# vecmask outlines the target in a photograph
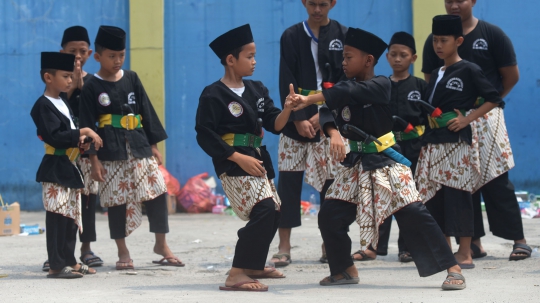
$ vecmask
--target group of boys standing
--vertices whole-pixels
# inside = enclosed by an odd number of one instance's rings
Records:
[[[36,101],[30,113],[37,129],[38,138],[45,143],[45,152],[35,180],[42,183],[43,202],[46,210],[46,233],[48,260],[44,263],[43,270],[48,272],[47,278],[78,279],[87,274],[95,274],[93,267],[102,265],[103,261],[90,250],[90,242],[96,241],[95,220],[96,196],[99,192],[101,205],[108,208],[110,236],[117,244],[119,259],[115,269],[135,269],[125,240],[142,222],[142,203],[144,203],[150,224],[150,231],[154,233],[156,241],[153,251],[164,257],[157,264],[180,267],[185,265],[171,251],[167,244],[165,234],[169,232],[165,182],[158,167],[161,163],[161,155],[157,147],[157,143],[168,138],[156,114],[140,80],[135,72],[122,69],[125,57],[126,32],[119,28],[111,26],[101,26],[96,37],[94,59],[100,63],[100,70],[92,75],[83,70],[83,66],[92,53],[87,30],[79,25],[65,29],[61,44],[61,52],[41,52],[41,77],[46,86],[45,93]],[[77,230],[82,243],[80,259],[82,263],[78,263],[74,255]]]
[[[287,29],[281,38],[280,93],[283,110],[278,110],[262,82],[242,79],[255,71],[255,45],[249,24],[238,27],[216,38],[210,45],[226,70],[223,77],[205,88],[201,96],[196,118],[197,142],[210,155],[235,214],[249,223],[239,230],[234,260],[223,290],[242,291],[267,291],[268,287],[256,280],[262,278],[286,278],[281,272],[265,265],[270,244],[277,230],[280,236],[279,251],[271,260],[276,267],[291,264],[291,229],[300,225],[300,193],[303,179],[321,193],[319,225],[324,244],[321,262],[329,262],[331,275],[319,282],[323,286],[359,283],[358,272],[352,260],[372,260],[387,247],[390,218],[394,215],[400,228],[400,261],[414,261],[421,276],[429,276],[444,270],[449,272],[441,288],[450,290],[466,288],[461,268],[473,268],[472,258],[486,256],[479,239],[483,234],[479,197],[473,200],[472,191],[482,191],[494,235],[516,241],[510,260],[530,257],[530,249],[525,243],[519,210],[507,172],[514,165],[501,109],[504,97],[517,81],[517,65],[511,43],[499,28],[471,16],[475,0],[445,1],[448,15],[433,18],[433,31],[424,48],[424,71],[430,84],[408,74],[409,66],[417,59],[414,38],[405,32],[396,33],[388,45],[374,34],[355,28],[347,28],[328,18],[328,13],[336,4],[337,0],[301,0],[308,12],[308,19]],[[41,74],[48,87],[31,112],[41,138],[46,144],[46,155],[38,172],[38,182],[43,182],[45,207],[47,211],[47,243],[50,265],[49,277],[70,278],[96,272],[76,262],[73,256],[77,226],[82,231],[79,190],[84,185],[81,178],[55,179],[43,171],[52,167],[71,172],[69,177],[80,176],[71,153],[82,148],[89,157],[79,159],[79,165],[89,185],[93,180],[102,182],[99,188],[101,204],[109,208],[109,227],[120,251],[116,269],[134,268],[124,239],[141,223],[140,202],[145,202],[152,232],[156,233],[155,252],[165,257],[157,263],[183,267],[182,262],[171,253],[164,238],[168,231],[163,178],[157,169],[161,156],[156,146],[166,135],[136,74],[121,69],[125,53],[125,32],[118,28],[101,26],[95,41],[96,59],[101,65],[100,71],[88,79],[82,69],[85,59],[62,53],[43,53]],[[279,181],[276,190],[271,158],[262,143],[263,129],[281,135],[278,155]],[[351,241],[347,233],[350,224],[356,220],[360,226],[362,249],[351,257]],[[390,77],[374,76],[374,68],[385,50],[394,74]],[[64,71],[71,73],[75,62],[75,79],[80,95],[74,98],[69,81],[59,84]],[[58,95],[65,91],[70,102],[80,104],[78,112],[73,112]],[[459,237],[460,247],[456,255],[452,254],[450,243],[446,237]],[[82,261],[100,261],[85,246]],[[492,58],[490,48],[506,47]],[[427,57],[437,55],[430,67]],[[73,115],[78,116],[79,130]]]

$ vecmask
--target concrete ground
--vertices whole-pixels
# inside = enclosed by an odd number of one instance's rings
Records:
[[[293,230],[292,264],[283,269],[287,279],[263,280],[271,289],[266,293],[227,292],[218,290],[218,286],[223,284],[233,256],[237,230],[245,223],[234,216],[207,214],[176,214],[169,217],[171,233],[167,237],[173,252],[187,264],[185,268],[163,267],[152,265],[151,260],[159,260],[159,256],[152,253],[154,238],[148,231],[147,221],[127,239],[136,270],[136,276],[113,269],[117,260],[115,243],[108,236],[107,216],[97,215],[98,241],[92,245],[93,251],[105,261],[105,265],[97,268],[99,274],[73,280],[47,279],[41,267],[46,258],[45,235],[0,237],[0,275],[9,275],[0,279],[0,302],[218,302],[341,302],[540,302],[540,257],[537,251],[531,259],[515,262],[507,261],[511,248],[511,242],[488,235],[482,239],[489,256],[475,261],[476,269],[464,271],[467,281],[467,288],[462,291],[443,291],[439,288],[446,275],[441,273],[425,278],[420,278],[413,263],[402,264],[397,261],[397,226],[394,220],[390,242],[389,255],[370,262],[357,262],[361,281],[359,285],[331,287],[320,287],[317,282],[329,273],[327,265],[319,263],[321,238],[318,230],[316,217],[308,216],[303,217],[303,226]],[[523,220],[528,242],[533,247],[540,246],[540,219]],[[21,223],[44,225],[45,212],[22,212]],[[354,251],[358,249],[359,229],[355,223],[350,228]],[[270,254],[277,252],[277,236],[272,244]],[[80,255],[77,247],[76,256]]]

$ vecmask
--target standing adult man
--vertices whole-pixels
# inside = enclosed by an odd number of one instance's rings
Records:
[[[495,236],[514,241],[513,250],[508,260],[520,260],[530,257],[532,249],[526,245],[520,211],[514,191],[514,187],[508,176],[508,171],[514,166],[514,162],[508,137],[503,112],[504,102],[501,107],[495,108],[478,123],[480,146],[481,174],[482,173],[481,187],[473,196],[473,202],[475,217],[474,229],[475,233],[471,246],[471,253],[474,258],[480,258],[487,255],[481,244],[480,238],[485,235],[480,202],[480,193],[484,199],[490,229]],[[459,56],[480,66],[488,79],[500,93],[503,98],[508,94],[519,80],[519,71],[512,42],[500,28],[473,16],[473,8],[478,0],[445,0],[445,7],[448,14],[459,15],[462,20],[464,43],[458,48]],[[430,35],[424,45],[422,70],[428,83],[430,79],[430,75],[433,70],[444,65],[433,50],[432,35]],[[478,107],[485,101],[478,99]]]
[[[290,240],[292,229],[301,225],[300,210],[300,203],[303,179],[305,170],[305,181],[320,192],[320,201],[324,201],[324,196],[334,177],[336,162],[329,157],[330,139],[320,135],[319,117],[318,110],[322,105],[321,103],[292,113],[288,123],[282,131],[279,147],[278,166],[279,170],[278,193],[282,201],[281,211],[282,215],[279,230],[279,252],[273,256],[272,261],[275,266],[287,266],[291,261],[290,253],[291,247]],[[283,103],[289,93],[289,84],[293,84],[295,89],[299,94],[308,95],[332,86],[332,84],[344,77],[341,65],[343,48],[343,43],[347,29],[336,21],[328,19],[328,13],[336,4],[338,0],[302,0],[308,15],[308,19],[289,27],[282,35],[280,43],[280,77],[279,82],[281,102]],[[323,245],[323,253],[322,262],[326,261]]]

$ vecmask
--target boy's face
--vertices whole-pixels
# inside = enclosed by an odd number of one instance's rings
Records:
[[[92,53],[92,51],[89,47],[88,43],[84,41],[71,41],[67,43],[66,43],[63,48],[60,52],[65,53],[67,53],[75,55],[77,61],[80,61],[81,67],[83,66]]]
[[[255,43],[250,43],[243,46],[242,50],[239,54],[238,60],[231,55],[229,56],[232,60],[232,66],[236,74],[243,77],[250,76],[252,75],[255,69],[256,61],[255,59],[256,49]]]
[[[302,0],[302,2],[305,7],[308,14],[308,20],[316,22],[322,22],[327,20],[329,11],[335,6],[337,0]]]
[[[472,15],[472,9],[476,3],[476,0],[445,0],[445,6],[447,14],[460,16],[463,20],[468,20]]]
[[[108,49],[104,49],[100,54],[96,52],[94,55],[95,60],[99,62],[101,66],[101,70],[102,70],[110,74],[115,74],[121,69],[125,59],[125,53],[126,53],[125,49],[120,51],[115,51]]]
[[[433,47],[437,55],[441,59],[445,59],[449,57],[455,53],[460,45],[461,45],[463,41],[463,37],[456,38],[453,36],[437,35],[433,35]]]
[[[388,61],[391,67],[394,72],[403,72],[408,70],[410,65],[416,61],[417,55],[412,53],[412,49],[407,46],[400,44],[392,44],[389,49],[388,53],[386,55]]]
[[[354,47],[347,45],[344,46],[342,67],[347,78],[351,79],[356,77],[361,74],[365,71],[368,54],[365,53]]]
[[[46,83],[48,87],[52,88],[54,91],[63,92],[67,92],[71,87],[73,72],[70,72],[61,70],[57,70],[55,74],[53,75],[54,74],[45,73],[44,78]]]

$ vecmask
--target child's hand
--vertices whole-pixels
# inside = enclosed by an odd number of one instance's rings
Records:
[[[311,124],[316,133],[317,132],[320,130],[319,117],[319,112],[309,119],[308,120]]]
[[[89,128],[81,128],[80,131],[81,135],[87,136],[92,138],[93,141],[92,142],[96,151],[103,146],[103,142],[100,136],[91,129]]]
[[[79,137],[79,148],[85,151],[87,151],[90,147],[90,143],[86,143],[84,142],[87,137],[87,136],[84,135]]]
[[[162,155],[159,151],[156,144],[155,146],[155,144],[151,146],[152,153],[155,158],[156,158],[158,165],[161,165],[163,161],[163,159]]]
[[[457,132],[469,125],[471,121],[470,120],[467,116],[463,116],[463,115],[460,110],[455,109],[453,110],[457,113],[457,117],[448,121],[447,126],[450,131]]]
[[[232,155],[228,159],[234,162],[240,166],[244,171],[253,176],[264,177],[266,173],[266,171],[262,165],[264,161],[261,161],[253,157],[245,155],[236,152]]]
[[[345,159],[346,155],[346,151],[345,146],[343,140],[341,136],[337,130],[336,130],[330,133],[330,135],[331,142],[330,143],[330,156],[334,159],[339,162],[341,162]]]
[[[105,182],[105,176],[107,172],[106,171],[97,157],[97,155],[90,155],[91,165],[91,178],[96,181],[101,182]]]

